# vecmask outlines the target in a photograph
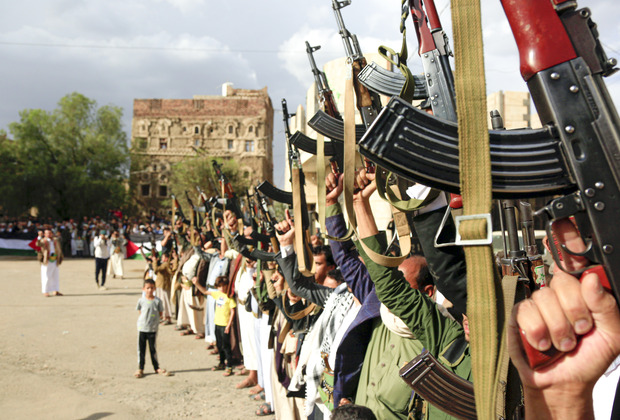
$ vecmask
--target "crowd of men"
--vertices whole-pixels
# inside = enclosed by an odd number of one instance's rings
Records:
[[[473,381],[467,310],[467,279],[463,249],[457,246],[434,247],[434,239],[448,204],[444,194],[415,214],[411,221],[425,255],[410,255],[396,267],[380,262],[373,255],[385,255],[389,245],[384,233],[378,231],[368,198],[375,191],[374,175],[358,171],[353,205],[357,220],[357,236],[344,242],[312,236],[313,272],[300,268],[294,223],[289,216],[275,225],[278,251],[272,259],[261,260],[242,247],[252,239],[255,226],[243,225],[230,210],[198,227],[178,218],[173,228],[163,228],[162,254],[145,255],[150,264],[145,276],[155,278],[158,296],[164,301],[163,324],[175,323],[179,334],[205,340],[213,355],[225,351],[213,370],[223,370],[223,376],[245,375],[236,388],[248,388],[259,404],[256,416],[273,415],[279,419],[327,419],[337,411],[367,406],[378,419],[449,418],[450,407],[460,404],[459,395],[447,393],[443,404],[429,403],[399,375],[401,368],[417,356],[429,354],[457,378]],[[523,397],[506,403],[504,416],[545,412],[544,418],[586,418],[595,407],[598,416],[609,418],[614,398],[593,396],[592,388],[604,372],[617,382],[617,363],[612,363],[620,351],[620,319],[613,295],[597,292],[601,285],[595,277],[580,287],[576,279],[558,269],[549,285],[537,297],[518,306],[509,328],[511,359],[521,375]],[[345,237],[348,223],[341,209],[342,180],[330,173],[327,178],[327,236],[334,238]],[[524,358],[517,325],[536,349],[545,350],[552,345],[572,354],[557,366],[535,373]],[[225,335],[216,336],[219,301],[211,296],[216,287],[237,303]],[[576,240],[574,225],[559,226],[558,235]],[[592,355],[595,351],[597,362],[584,369],[578,365]],[[557,319],[570,320],[565,329],[556,329]],[[450,217],[444,231],[455,230]],[[578,345],[575,337],[587,334]],[[567,409],[580,409],[565,417]]]

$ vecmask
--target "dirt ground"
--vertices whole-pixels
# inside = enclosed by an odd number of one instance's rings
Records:
[[[247,389],[237,390],[234,386],[245,377],[223,377],[221,372],[212,372],[211,368],[218,360],[206,350],[204,340],[195,340],[194,336],[180,337],[173,325],[160,327],[158,338],[158,354],[161,366],[174,373],[174,377],[155,375],[147,355],[145,378],[137,379],[132,375],[137,367],[136,303],[141,294],[141,277],[144,261],[125,260],[125,279],[108,279],[106,291],[98,290],[94,281],[94,259],[68,259],[60,266],[60,289],[64,296],[46,298],[41,294],[40,265],[34,258],[0,257],[0,294],[3,298],[0,307],[0,408],[0,417],[8,419],[165,419],[185,418],[242,419],[254,418],[258,403],[250,400]]]

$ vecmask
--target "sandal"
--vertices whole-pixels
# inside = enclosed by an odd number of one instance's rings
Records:
[[[181,336],[193,335],[194,333],[191,329],[187,329],[189,330],[186,330],[180,333]]]
[[[141,369],[137,370],[134,374],[134,377],[137,378],[143,378],[144,376],[143,370],[139,370]]]
[[[178,325],[174,327],[175,331],[184,331],[188,328],[187,327],[182,325],[180,326]]]
[[[266,392],[262,391],[257,394],[251,397],[254,401],[261,401],[265,400],[265,393]]]
[[[155,372],[158,374],[164,376],[173,376],[174,374],[170,372],[165,369],[160,368]]]
[[[232,367],[226,367],[225,371],[222,375],[226,377],[231,376],[233,375],[233,371]]]
[[[266,416],[274,414],[274,411],[272,410],[270,405],[266,403],[259,405],[257,412],[256,410],[256,416]]]
[[[226,369],[226,365],[220,363],[219,365],[213,366],[211,370],[213,371],[217,371],[224,370]]]
[[[197,334],[195,337],[196,340],[203,339],[205,338],[205,335],[203,334]]]
[[[209,354],[215,355],[219,353],[220,352],[216,349],[214,349],[210,351]]]

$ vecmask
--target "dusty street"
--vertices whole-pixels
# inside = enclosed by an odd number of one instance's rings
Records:
[[[143,261],[125,260],[125,279],[108,279],[106,292],[98,290],[94,281],[94,259],[67,259],[60,267],[60,289],[64,296],[44,298],[41,293],[40,266],[35,258],[0,257],[0,316],[2,320],[0,324],[0,417],[8,419],[139,419],[204,418],[235,420],[254,418],[258,402],[251,401],[246,390],[236,390],[234,385],[245,377],[224,378],[220,372],[212,372],[211,368],[218,360],[206,350],[204,340],[195,340],[193,336],[182,337],[173,329],[174,325],[160,327],[158,339],[158,353],[161,365],[175,374],[171,377],[155,376],[148,355],[144,379],[135,379],[133,374],[137,367],[136,303],[141,293]]]

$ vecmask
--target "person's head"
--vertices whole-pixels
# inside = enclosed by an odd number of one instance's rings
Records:
[[[328,272],[325,279],[323,283],[324,286],[332,288],[335,288],[345,281],[344,280],[343,276],[340,271],[341,270],[335,269],[333,269]]]
[[[403,274],[405,278],[412,288],[419,290],[430,297],[433,297],[434,293],[434,281],[429,269],[425,258],[418,255],[412,255],[400,264],[398,268]]]
[[[143,290],[145,294],[146,297],[150,299],[154,296],[155,288],[156,288],[154,280],[150,279],[145,279],[143,285]]]
[[[114,231],[111,236],[114,238],[118,238],[119,237],[119,233],[118,231]]]
[[[48,228],[44,230],[44,234],[45,238],[51,239],[53,238],[53,234],[52,230]]]
[[[353,404],[346,404],[338,407],[333,410],[331,416],[331,420],[377,420],[377,418],[372,411],[372,410],[367,407],[359,405]]]
[[[225,291],[229,283],[229,280],[227,276],[218,276],[216,279],[214,284],[217,289],[221,291]]]
[[[329,271],[335,269],[336,267],[332,254],[330,246],[321,245],[312,249],[315,267],[315,273],[314,275],[316,283],[323,284],[327,274]]]

